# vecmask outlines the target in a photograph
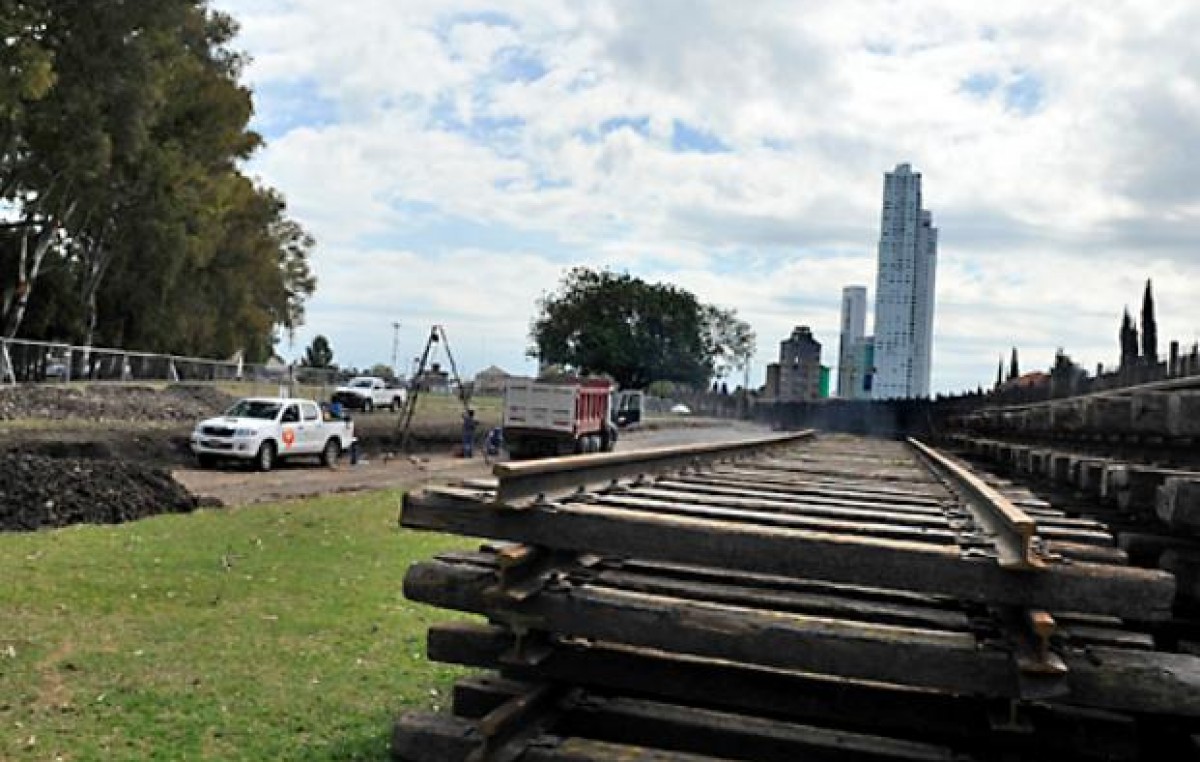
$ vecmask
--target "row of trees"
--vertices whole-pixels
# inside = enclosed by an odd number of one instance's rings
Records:
[[[566,273],[557,291],[546,295],[539,301],[539,312],[532,323],[530,356],[583,373],[603,373],[612,376],[623,388],[644,388],[652,382],[668,381],[704,389],[712,378],[745,367],[755,352],[755,335],[748,324],[738,318],[736,311],[702,303],[689,291],[668,284],[650,283],[631,275],[578,267]]]
[[[0,335],[65,340],[193,355],[224,356],[242,348],[251,361],[269,356],[277,329],[291,330],[303,320],[304,303],[316,286],[307,261],[314,240],[288,216],[281,195],[248,179],[238,168],[262,142],[247,126],[252,113],[251,92],[238,82],[245,59],[229,47],[237,28],[230,16],[209,9],[204,0],[155,0],[151,2],[96,2],[92,0],[0,0],[0,195]]]

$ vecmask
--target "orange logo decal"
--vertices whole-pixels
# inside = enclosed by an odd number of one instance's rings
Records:
[[[282,440],[286,447],[290,447],[294,444],[295,438],[295,432],[289,429],[285,429],[282,434]]]

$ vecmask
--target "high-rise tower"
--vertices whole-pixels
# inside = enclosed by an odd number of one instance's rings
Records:
[[[922,208],[921,174],[912,172],[910,164],[901,164],[885,176],[875,299],[874,363],[873,397],[882,399],[929,396],[937,243],[937,229],[933,227],[931,213]]]
[[[864,349],[867,290],[865,286],[848,286],[843,288],[842,300],[837,383],[837,396],[844,399],[855,399],[870,395],[864,395],[864,374],[868,369],[864,367]]]

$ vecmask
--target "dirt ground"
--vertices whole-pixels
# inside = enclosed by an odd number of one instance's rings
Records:
[[[196,422],[225,410],[235,399],[211,387],[177,385],[165,387],[83,386],[0,387],[0,530],[26,530],[82,522],[113,523],[166,511],[190,510],[198,505],[237,505],[347,491],[409,487],[489,474],[485,460],[455,457],[459,434],[455,410],[430,409],[413,423],[413,455],[399,455],[398,415],[381,411],[353,416],[363,455],[355,466],[345,458],[333,469],[302,461],[285,463],[266,475],[235,464],[212,470],[198,470],[188,448],[189,435]],[[760,430],[727,422],[687,418],[652,419],[639,430],[624,433],[619,450],[746,436]],[[480,436],[494,424],[495,408],[480,417]]]

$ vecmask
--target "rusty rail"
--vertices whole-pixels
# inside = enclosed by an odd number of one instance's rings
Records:
[[[964,493],[965,506],[992,537],[999,556],[999,562],[1004,568],[1026,570],[1043,569],[1046,565],[1035,545],[1037,534],[1037,523],[1016,505],[975,475],[936,450],[913,438],[907,438],[908,442],[925,460],[931,469],[951,481],[953,485]]]
[[[524,462],[495,464],[493,473],[497,479],[495,503],[508,505],[520,500],[532,498],[542,500],[557,494],[564,494],[611,485],[623,479],[634,479],[752,456],[812,438],[814,431],[806,431],[724,443],[653,448],[630,452],[583,455]]]

